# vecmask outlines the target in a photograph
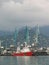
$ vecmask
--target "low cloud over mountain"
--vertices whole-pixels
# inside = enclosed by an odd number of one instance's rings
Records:
[[[49,0],[0,0],[0,29],[4,30],[2,29],[6,30],[10,30],[8,29],[12,30],[16,27],[20,27],[26,25],[31,26],[35,26],[33,25],[39,24],[41,26],[45,25],[43,26],[48,25],[49,25]]]

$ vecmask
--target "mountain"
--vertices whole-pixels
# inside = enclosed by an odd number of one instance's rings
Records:
[[[12,35],[13,32],[9,31],[0,31],[0,36],[11,35]]]
[[[44,27],[40,27],[40,32],[44,35],[49,37],[49,26],[42,26]]]

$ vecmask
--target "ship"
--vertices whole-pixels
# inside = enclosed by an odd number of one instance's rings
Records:
[[[21,44],[20,46],[19,42],[15,52],[12,53],[12,56],[34,56],[36,52],[38,45],[36,44],[40,43],[38,41],[39,30],[39,26],[37,24],[36,31],[34,40],[34,44],[30,45],[29,46],[30,41],[29,30],[27,26],[26,25],[25,32],[25,39],[24,44]],[[16,43],[16,37],[17,39],[18,33],[19,32],[15,31],[15,36],[14,40],[15,40],[14,42]],[[34,48],[32,48],[33,45]],[[21,47],[22,45],[22,49]]]
[[[32,52],[30,48],[29,48],[27,43],[29,43],[29,31],[27,25],[25,31],[26,36],[25,34],[25,41],[23,46],[21,43],[22,47],[22,50],[20,45],[19,43],[16,50],[16,51],[12,53],[12,56],[33,56],[34,55],[33,50]],[[17,31],[15,31],[16,33],[15,38],[18,38],[16,36],[18,35]]]
[[[22,50],[19,45],[17,48],[17,51],[12,53],[12,56],[32,56],[33,54],[33,52],[28,48],[30,47],[28,47],[26,42],[24,42],[25,46],[23,46]]]

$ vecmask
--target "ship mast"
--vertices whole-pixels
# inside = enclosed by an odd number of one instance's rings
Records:
[[[30,40],[29,39],[29,30],[27,26],[26,25],[25,34],[25,40],[28,44]]]
[[[15,29],[14,36],[14,42],[16,46],[18,34],[18,31],[19,30]]]
[[[1,40],[0,42],[0,49],[1,47]]]
[[[37,23],[36,29],[35,40],[35,41],[36,46],[39,42],[38,39],[39,33],[40,35],[39,29],[39,25]]]

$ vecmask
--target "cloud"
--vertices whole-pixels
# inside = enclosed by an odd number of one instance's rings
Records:
[[[0,5],[5,2],[8,2],[12,0],[1,0],[0,0]],[[21,4],[23,0],[13,0],[15,2],[21,2]]]
[[[33,26],[37,24],[39,24],[41,27],[42,25],[49,25],[49,0],[21,0],[21,2],[20,2],[20,0],[19,1],[16,1],[16,0],[10,0],[8,1],[8,0],[6,0],[2,3],[2,6],[0,7],[0,26],[2,29],[14,29],[17,26],[17,27],[23,26],[23,25],[29,25],[29,26]],[[1,0],[0,0],[1,1]],[[3,1],[3,0],[2,1]],[[21,3],[22,2],[22,3]]]

